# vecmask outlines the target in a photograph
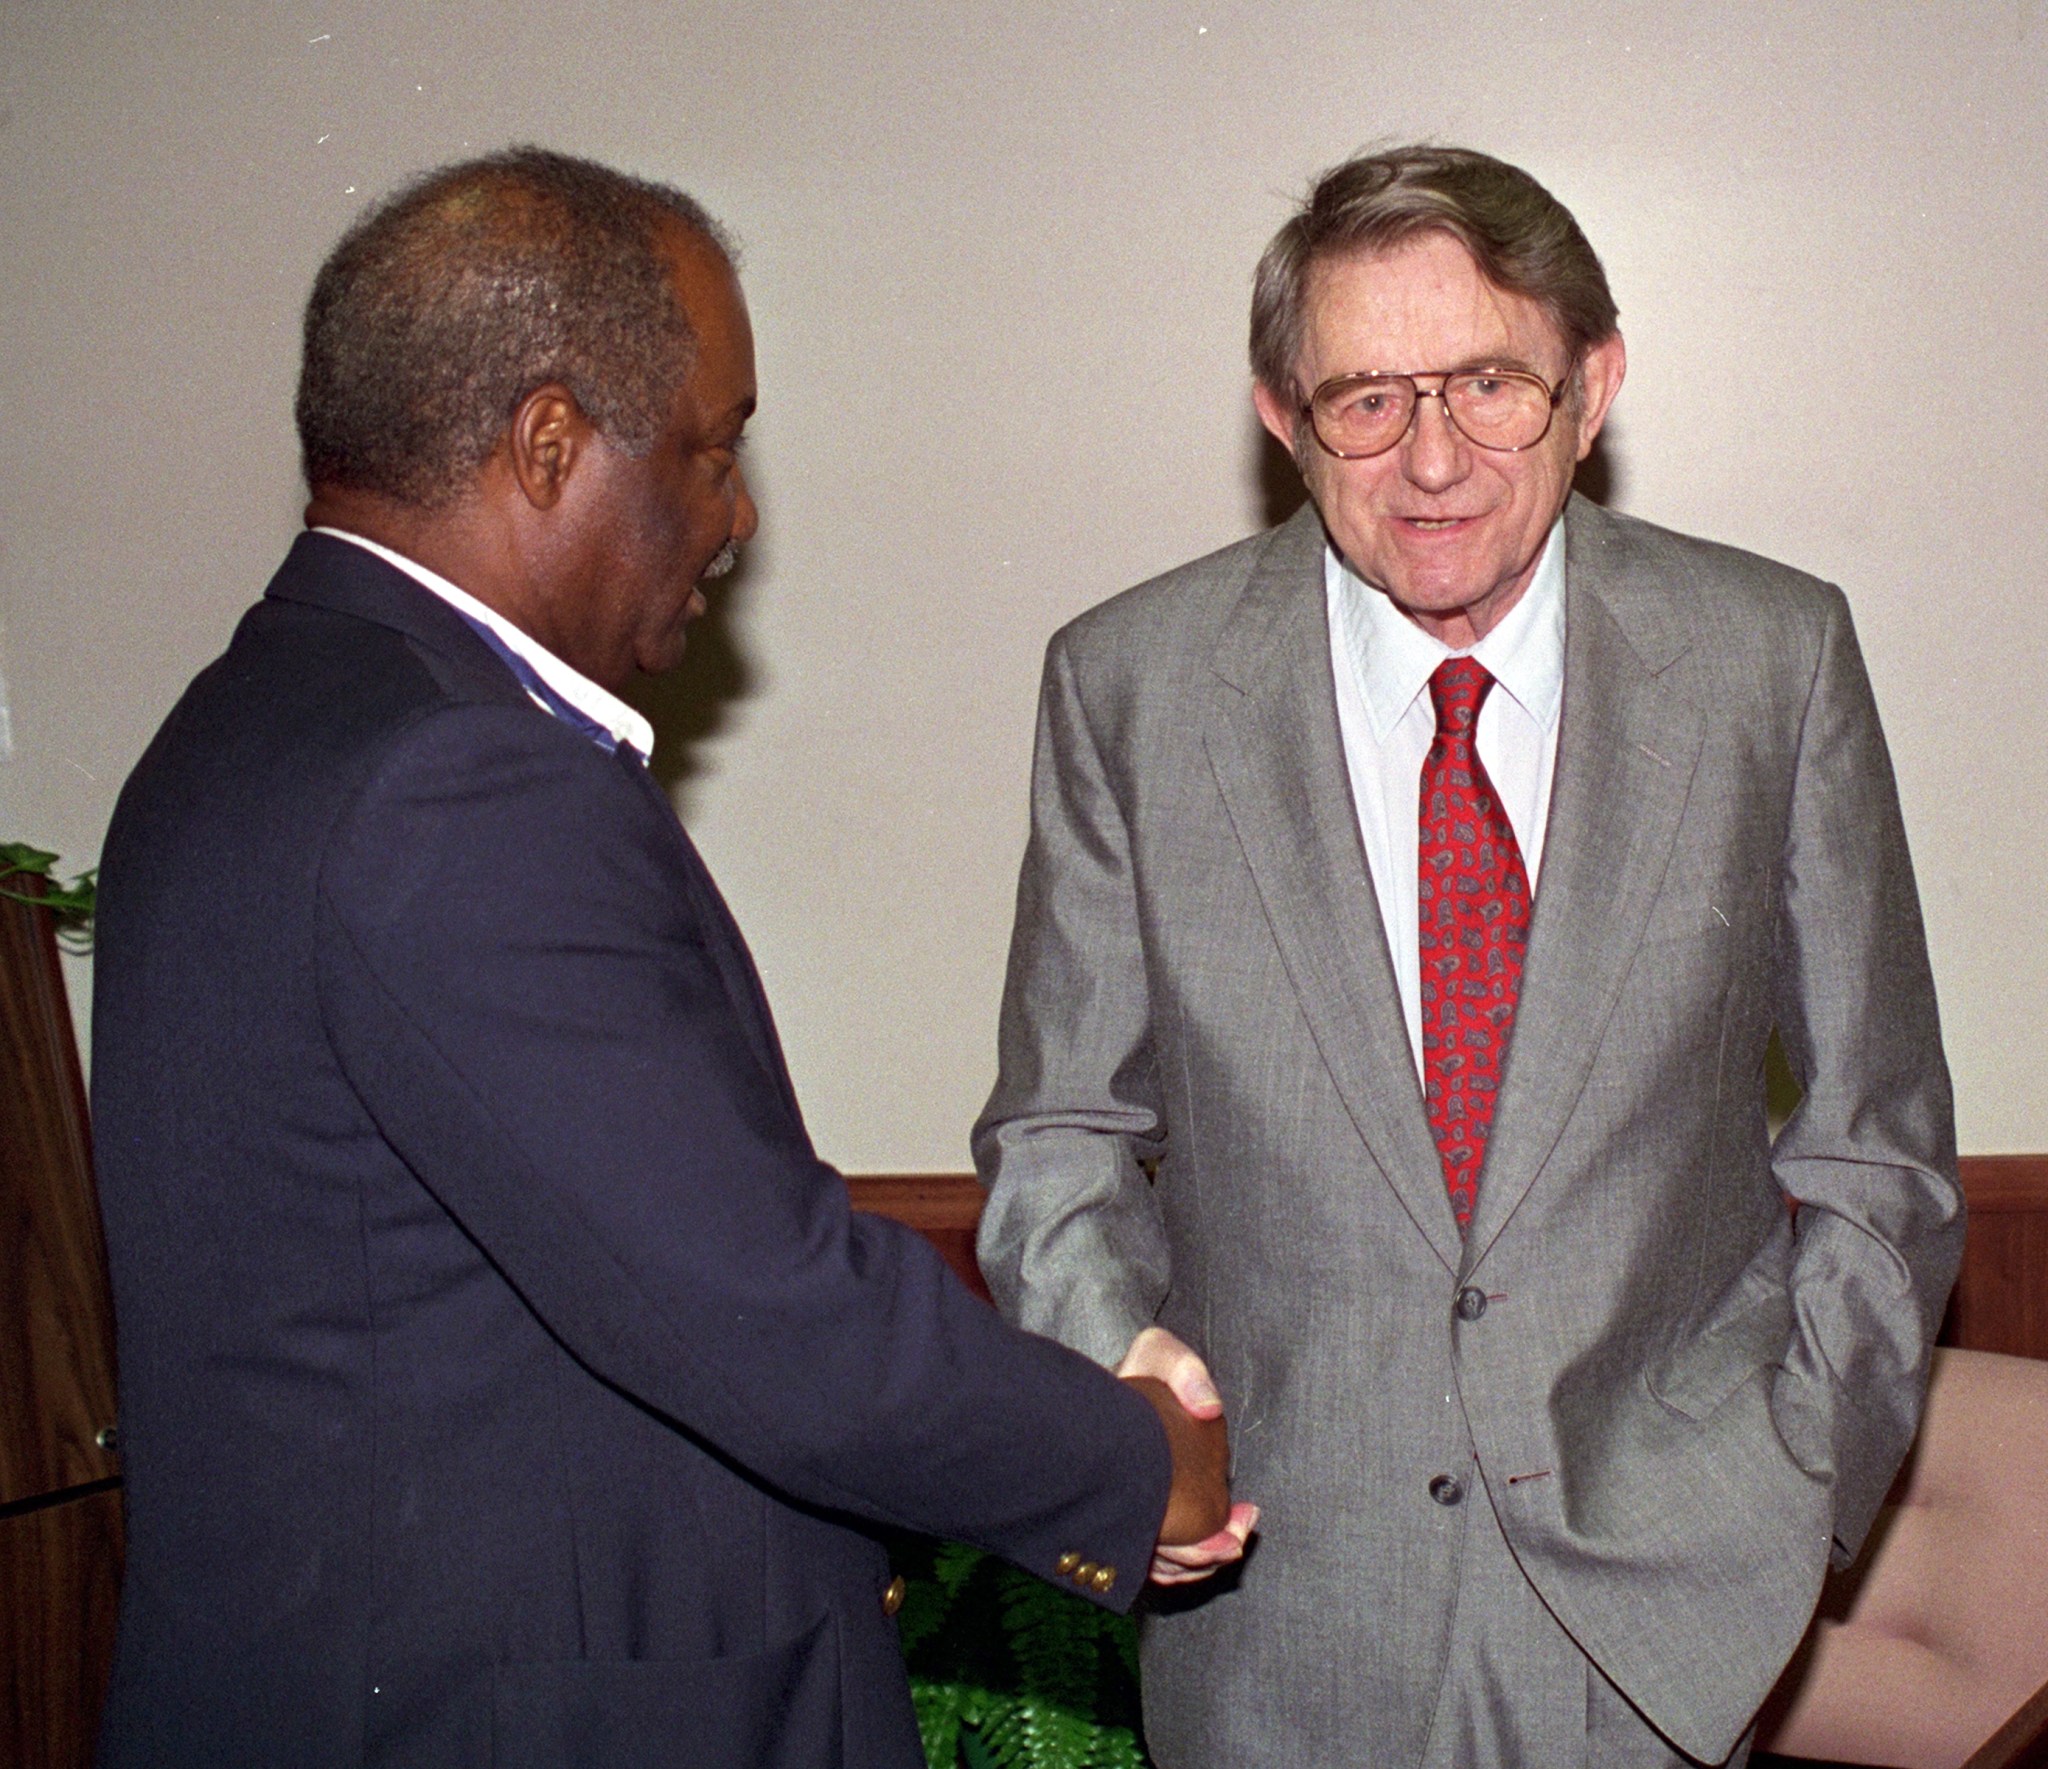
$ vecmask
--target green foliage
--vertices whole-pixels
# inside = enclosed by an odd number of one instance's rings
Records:
[[[48,907],[56,917],[60,941],[72,952],[89,952],[96,895],[96,869],[79,874],[67,886],[59,883],[53,870],[58,856],[22,843],[0,843],[0,897]],[[40,881],[40,890],[23,890],[20,883],[30,878]]]
[[[1141,1739],[1135,1676],[1135,1634],[1131,1622],[959,1544],[909,1544],[896,1556],[907,1575],[907,1594],[897,1619],[929,1769],[1150,1769]]]

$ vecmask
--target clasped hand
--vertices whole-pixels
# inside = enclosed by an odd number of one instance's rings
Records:
[[[1149,1574],[1154,1583],[1173,1586],[1210,1577],[1220,1566],[1240,1560],[1260,1514],[1254,1504],[1230,1501],[1228,1471],[1228,1443],[1222,1402],[1203,1360],[1173,1334],[1156,1326],[1139,1332],[1116,1371],[1151,1401],[1167,1430],[1173,1461],[1173,1483]]]

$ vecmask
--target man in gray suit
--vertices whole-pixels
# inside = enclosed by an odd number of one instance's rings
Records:
[[[1842,594],[1792,569],[1605,511],[1569,490],[1621,384],[1626,360],[1603,270],[1571,216],[1526,173],[1468,151],[1414,147],[1358,158],[1324,175],[1260,264],[1251,321],[1257,411],[1300,465],[1312,503],[1289,522],[1114,598],[1051,642],[996,1088],[975,1139],[988,1197],[981,1261],[1005,1310],[1113,1365],[1165,1374],[1195,1409],[1231,1402],[1236,1489],[1264,1501],[1252,1554],[1145,1626],[1146,1726],[1165,1767],[1740,1762],[1752,1717],[1809,1621],[1826,1567],[1855,1555],[1917,1426],[1929,1345],[1959,1258],[1963,1218],[1932,982],[1890,764]],[[1804,1096],[1773,1141],[1763,1064],[1775,1027]]]

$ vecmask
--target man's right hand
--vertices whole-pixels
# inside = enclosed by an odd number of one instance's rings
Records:
[[[1222,1404],[1202,1360],[1172,1333],[1149,1327],[1138,1335],[1117,1372],[1151,1401],[1167,1431],[1174,1467],[1173,1483],[1150,1574],[1154,1583],[1177,1584],[1208,1577],[1220,1566],[1240,1559],[1259,1514],[1256,1505],[1230,1503],[1228,1480],[1228,1444]]]
[[[1186,1546],[1202,1540],[1225,1527],[1230,1510],[1227,1431],[1222,1416],[1199,1420],[1188,1414],[1165,1383],[1148,1375],[1124,1378],[1152,1404],[1166,1430],[1172,1459],[1172,1484],[1157,1539],[1161,1545]]]

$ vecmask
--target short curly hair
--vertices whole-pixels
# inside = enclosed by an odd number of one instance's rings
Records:
[[[1269,243],[1255,274],[1250,326],[1250,358],[1256,379],[1278,395],[1289,396],[1305,330],[1310,278],[1317,267],[1349,254],[1384,252],[1424,232],[1445,232],[1465,246],[1486,278],[1498,287],[1533,300],[1557,326],[1576,363],[1588,348],[1616,334],[1618,314],[1601,262],[1570,212],[1526,171],[1475,150],[1419,143],[1357,155],[1318,175],[1301,205]]]
[[[295,407],[306,483],[370,491],[416,509],[452,503],[492,451],[521,400],[541,385],[560,382],[609,442],[637,456],[649,449],[694,353],[695,335],[672,287],[663,236],[678,225],[713,244],[729,263],[737,256],[729,236],[693,199],[674,189],[543,148],[520,146],[426,172],[366,212],[335,247],[316,277],[305,315],[302,364]]]

